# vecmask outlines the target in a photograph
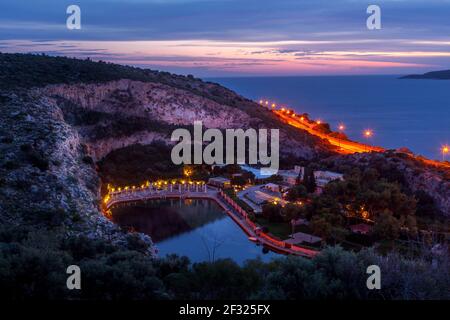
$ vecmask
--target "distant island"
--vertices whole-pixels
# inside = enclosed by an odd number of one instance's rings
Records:
[[[446,80],[450,80],[450,70],[443,70],[441,71],[437,71],[429,72],[422,74],[414,74],[401,77],[400,79],[427,79]]]

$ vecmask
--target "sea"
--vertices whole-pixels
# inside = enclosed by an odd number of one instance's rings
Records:
[[[308,113],[310,117],[330,124],[332,129],[337,131],[338,124],[344,124],[347,136],[354,140],[367,142],[363,136],[364,130],[371,129],[374,133],[370,140],[370,144],[392,149],[403,147],[432,159],[442,159],[441,146],[450,144],[450,80],[431,80],[401,79],[396,75],[384,76],[312,76],[290,77],[256,77],[210,78],[206,80],[218,83],[248,98],[258,101],[262,99],[293,109],[298,113]]]

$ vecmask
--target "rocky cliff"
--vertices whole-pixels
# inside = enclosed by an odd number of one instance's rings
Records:
[[[168,142],[174,128],[192,126],[194,120],[201,120],[206,128],[281,128],[282,152],[306,159],[312,159],[333,154],[333,147],[321,140],[280,123],[271,113],[252,102],[216,84],[206,83],[191,77],[183,77],[138,69],[78,60],[27,55],[10,55],[0,54],[0,107],[0,225],[29,225],[62,229],[63,233],[84,235],[90,238],[104,238],[119,245],[127,246],[128,235],[115,226],[100,213],[100,184],[95,162],[112,151],[136,144],[147,144],[157,140]],[[139,235],[141,241],[152,246],[149,237]],[[23,64],[30,66],[25,71]],[[120,79],[119,74],[129,79]],[[54,68],[45,72],[50,66]]]
[[[150,83],[123,79],[121,80],[98,84],[53,85],[33,90],[32,94],[36,97],[47,97],[49,102],[55,107],[60,107],[68,120],[71,113],[86,114],[89,119],[73,123],[84,139],[90,153],[98,161],[113,150],[137,143],[146,144],[156,140],[162,140],[170,143],[171,132],[176,128],[193,126],[194,121],[202,121],[204,127],[221,129],[234,128],[281,128],[280,136],[282,141],[282,153],[295,155],[305,159],[311,159],[332,153],[333,147],[327,143],[304,132],[297,132],[273,118],[270,112],[254,103],[248,110],[236,108],[193,93],[189,91],[158,83]],[[93,121],[89,114],[97,115],[97,120]]]

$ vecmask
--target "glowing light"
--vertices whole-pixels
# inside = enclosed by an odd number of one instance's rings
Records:
[[[277,107],[276,106],[276,104],[274,103],[270,106],[273,108]]]
[[[373,131],[368,129],[364,131],[364,136],[368,138],[372,136],[373,135]]]
[[[441,150],[442,152],[442,161],[445,161],[445,158],[448,153],[449,153],[450,149],[450,147],[448,145],[444,145]]]
[[[321,120],[317,120],[316,123],[319,125],[322,123]]]
[[[284,106],[282,109],[281,107],[281,111],[284,112],[285,110]]]
[[[304,121],[304,117],[303,116],[299,119],[302,121]]]
[[[345,130],[345,126],[342,124],[340,124],[338,128],[341,132],[342,131]]]
[[[191,176],[193,172],[192,168],[184,168],[183,172],[186,177],[187,177]]]

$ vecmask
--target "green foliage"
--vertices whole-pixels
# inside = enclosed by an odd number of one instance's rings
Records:
[[[131,145],[121,149],[114,151],[110,153],[98,163],[100,175],[104,185],[109,184],[116,186],[123,186],[132,184],[139,185],[145,182],[145,179],[151,178],[156,179],[161,178],[165,178],[181,177],[183,174],[181,166],[174,165],[170,158],[171,148],[163,142],[153,142],[152,144],[146,145]]]
[[[133,300],[168,299],[329,299],[449,299],[450,273],[448,252],[444,250],[441,254],[434,257],[433,268],[427,251],[411,260],[392,252],[387,259],[367,249],[357,253],[345,251],[338,247],[325,249],[313,260],[295,257],[281,257],[266,263],[259,260],[249,260],[241,266],[228,259],[193,264],[185,257],[172,255],[159,259],[152,258],[138,251],[121,248],[103,241],[82,237],[64,236],[60,233],[31,227],[22,226],[11,228],[0,228],[0,296],[2,300],[44,299],[59,300]],[[379,265],[383,271],[382,290],[375,292],[366,289],[366,267],[373,264]],[[82,290],[67,290],[66,285],[66,268],[72,264],[80,266],[82,274]]]
[[[314,170],[310,167],[306,167],[305,169],[303,181],[303,184],[306,188],[307,192],[312,193],[314,193],[317,187],[314,174]]]
[[[282,215],[281,214],[281,210],[282,208],[280,204],[269,203],[262,205],[262,214],[264,218],[271,222],[279,222],[283,221]]]
[[[379,239],[383,239],[392,240],[397,239],[399,236],[400,228],[400,224],[398,220],[393,216],[391,212],[385,211],[376,218],[373,232]]]
[[[303,198],[306,198],[307,196],[307,190],[305,186],[301,184],[300,184],[290,188],[287,193],[286,200],[293,202]]]

